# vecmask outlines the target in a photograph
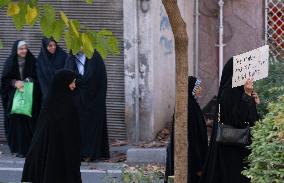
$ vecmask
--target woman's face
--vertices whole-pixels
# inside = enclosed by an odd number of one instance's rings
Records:
[[[201,97],[202,93],[202,87],[200,86],[198,86],[195,93],[196,97]]]
[[[73,91],[75,90],[76,86],[75,81],[76,83],[76,79],[75,78],[71,84],[69,84],[69,87],[72,92]]]
[[[18,56],[23,57],[21,58],[25,58],[27,54],[27,50],[28,51],[27,45],[23,45],[19,47],[17,51]]]
[[[56,50],[56,43],[54,41],[50,41],[47,46],[47,50],[52,54],[54,54]]]

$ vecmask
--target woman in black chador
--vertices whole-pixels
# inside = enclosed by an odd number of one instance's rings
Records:
[[[66,61],[66,68],[73,70],[77,76],[77,87],[74,93],[74,97],[77,109],[79,113],[81,132],[81,158],[86,161],[90,161],[97,160],[103,158],[109,158],[109,148],[107,128],[106,113],[106,103],[107,81],[106,70],[104,62],[101,57],[99,53],[95,50],[93,57],[91,59],[87,59],[84,53],[81,50],[78,54],[74,55],[70,54],[69,58]]]
[[[201,90],[202,90],[200,85],[201,81],[194,77],[190,76],[188,80],[188,121],[188,159],[188,183],[198,183],[200,177],[202,173],[202,169],[204,164],[208,146],[207,128],[202,111],[197,101],[197,97],[201,97]]]
[[[37,80],[36,67],[36,60],[32,53],[29,50],[25,41],[18,40],[14,44],[12,48],[12,52],[5,62],[5,64],[1,79],[1,92],[2,100],[4,111],[4,119],[6,136],[7,138],[11,153],[16,153],[16,157],[24,157],[26,154],[30,145],[36,120],[39,112],[40,104],[40,90],[39,85]],[[32,118],[27,116],[18,114],[10,114],[11,112],[12,105],[15,92],[17,89],[22,90],[24,86],[24,81],[34,82],[32,114]]]
[[[26,158],[22,178],[22,182],[45,183],[81,183],[80,166],[80,139],[79,120],[73,99],[72,92],[75,88],[75,74],[69,70],[60,70],[55,75],[45,102],[40,113],[37,128],[30,148]]]
[[[60,69],[64,68],[66,57],[67,59],[67,53],[64,51],[58,46],[56,41],[52,38],[43,38],[42,41],[42,46],[37,61],[37,69],[38,77],[43,97],[43,99],[45,99],[49,90],[51,83],[56,71]]]
[[[201,109],[196,99],[201,96],[202,89],[200,85],[201,81],[194,77],[190,76],[188,78],[188,183],[198,183],[200,177],[202,173],[202,169],[205,159],[207,151],[208,146],[207,129],[203,114]],[[174,174],[174,149],[173,142],[174,144],[173,137],[174,133],[171,133],[171,140],[169,146],[167,150],[168,155],[167,156],[167,160],[166,177]]]
[[[225,124],[240,128],[245,127],[247,122],[251,126],[253,126],[258,117],[257,113],[256,106],[260,101],[257,95],[253,90],[253,84],[251,80],[247,80],[244,86],[232,88],[233,63],[233,59],[231,58],[224,67],[218,94],[217,100],[220,105],[220,121]],[[216,128],[218,121],[216,118],[213,127],[213,131],[204,169],[200,183],[248,183],[251,181],[241,174],[241,172],[247,164],[246,159],[250,152],[245,146],[239,146],[218,144],[216,141]]]

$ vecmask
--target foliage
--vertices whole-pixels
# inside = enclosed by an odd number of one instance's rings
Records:
[[[59,41],[63,35],[68,50],[71,50],[74,55],[80,51],[81,47],[88,58],[91,58],[95,48],[99,51],[102,57],[105,58],[110,54],[112,55],[119,54],[119,50],[117,40],[111,31],[106,30],[102,30],[97,32],[89,29],[87,27],[81,26],[79,21],[74,19],[69,19],[67,15],[62,11],[56,12],[52,5],[48,4],[38,4],[37,0],[24,1],[0,0],[0,8],[7,8],[7,16],[12,17],[17,30],[22,30],[25,25],[32,26],[38,21],[40,25],[41,30],[44,36],[48,37],[52,37],[57,41]],[[86,3],[91,4],[93,3],[93,0],[85,0]],[[0,45],[1,48],[1,42]]]
[[[122,172],[121,179],[119,180],[108,175],[105,177],[104,181],[109,183],[110,182],[114,183],[118,182],[131,183],[155,183],[164,182],[164,169],[159,166],[153,165],[141,166],[137,166],[133,167],[133,166],[124,165]]]
[[[284,71],[283,73],[284,67],[284,62],[283,62],[276,60],[272,55],[270,58],[269,77],[265,79],[257,81],[254,86],[255,90],[258,94],[261,100],[261,104],[258,107],[258,111],[261,117],[263,117],[268,111],[268,105],[269,103],[277,101],[279,96],[283,94],[284,92],[284,87],[283,89],[284,83]]]
[[[273,102],[268,105],[268,112],[261,121],[257,122],[255,126],[252,129],[252,144],[250,145],[251,153],[248,158],[249,162],[249,168],[242,173],[250,178],[252,183],[277,183],[284,182],[284,119],[284,94],[283,96],[278,97],[277,101]]]
[[[128,183],[156,183],[161,182],[161,178],[162,180],[164,176],[164,174],[161,168],[162,167],[157,166],[149,165],[148,166],[144,166],[140,167],[139,166],[133,167],[129,166],[125,166],[122,173],[122,178],[123,182]]]

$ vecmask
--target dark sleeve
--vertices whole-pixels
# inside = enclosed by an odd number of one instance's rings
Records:
[[[42,70],[41,66],[40,68],[39,60],[37,60],[36,65],[36,71],[38,80],[41,90],[45,96],[48,90],[48,87],[46,83],[47,83],[47,79],[43,73]]]
[[[99,73],[95,79],[97,80],[98,85],[96,86],[97,88],[96,103],[103,106],[103,104],[104,106],[106,101],[107,83],[107,77],[106,68],[103,60],[99,54],[97,52],[95,59],[95,63],[96,61],[99,67]]]
[[[15,87],[11,85],[12,83],[15,79],[16,78],[11,78],[8,73],[7,71],[9,66],[9,64],[6,60],[4,67],[1,79],[1,92],[2,104],[4,109],[7,109],[8,105],[9,97],[9,93],[13,91],[14,89],[15,91]]]
[[[244,93],[239,96],[241,97],[231,95],[231,98],[224,99],[227,100],[231,100],[232,102],[232,106],[228,105],[228,104],[223,106],[223,110],[232,110],[226,118],[228,119],[225,121],[229,122],[230,125],[239,126],[244,126],[246,122],[250,122],[248,123],[254,122],[255,119],[252,119],[250,116],[251,111],[256,107],[253,97],[250,96]]]
[[[64,68],[67,69],[74,71],[74,68],[73,57],[74,56],[71,55],[67,56],[67,57],[65,61]]]
[[[188,114],[189,121],[188,125],[189,125],[188,129],[189,137],[189,162],[192,170],[195,172],[201,171],[204,161],[205,157],[203,157],[204,155],[202,147],[203,143],[202,142],[203,138],[201,137],[202,135],[200,130],[200,126],[197,125],[199,124],[201,119],[198,118],[200,117],[197,113],[197,111],[196,111]],[[191,102],[189,105],[193,105]]]
[[[238,121],[245,122],[254,122],[254,120],[250,114],[251,114],[253,109],[256,108],[256,105],[253,97],[250,96],[245,93],[242,94],[241,100],[239,104],[234,112],[235,112],[235,117],[240,120]]]
[[[73,61],[74,57],[71,55],[70,55],[66,58],[64,68],[67,69],[71,70],[75,73],[76,77],[76,86],[79,87],[81,83],[82,78],[78,72],[77,73],[77,68],[76,68],[77,66],[74,60]]]
[[[12,79],[10,83],[11,86],[15,88],[16,88],[15,85],[15,84],[17,80],[16,79]]]
[[[37,74],[37,70],[36,66],[37,62],[36,58],[34,57],[32,53],[29,52],[27,58],[28,56],[28,62],[26,64],[28,63],[29,64],[24,66],[26,67],[24,70],[27,68],[28,70],[24,72],[27,72],[24,79],[26,81],[32,81],[35,85],[39,85],[38,77]]]

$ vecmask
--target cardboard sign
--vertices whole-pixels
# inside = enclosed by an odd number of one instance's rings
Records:
[[[269,61],[269,47],[270,46],[266,45],[264,46],[253,50],[233,57],[233,70],[232,87],[236,87],[239,86],[244,85],[247,80],[247,79],[251,79],[254,81],[262,79],[268,77]]]

